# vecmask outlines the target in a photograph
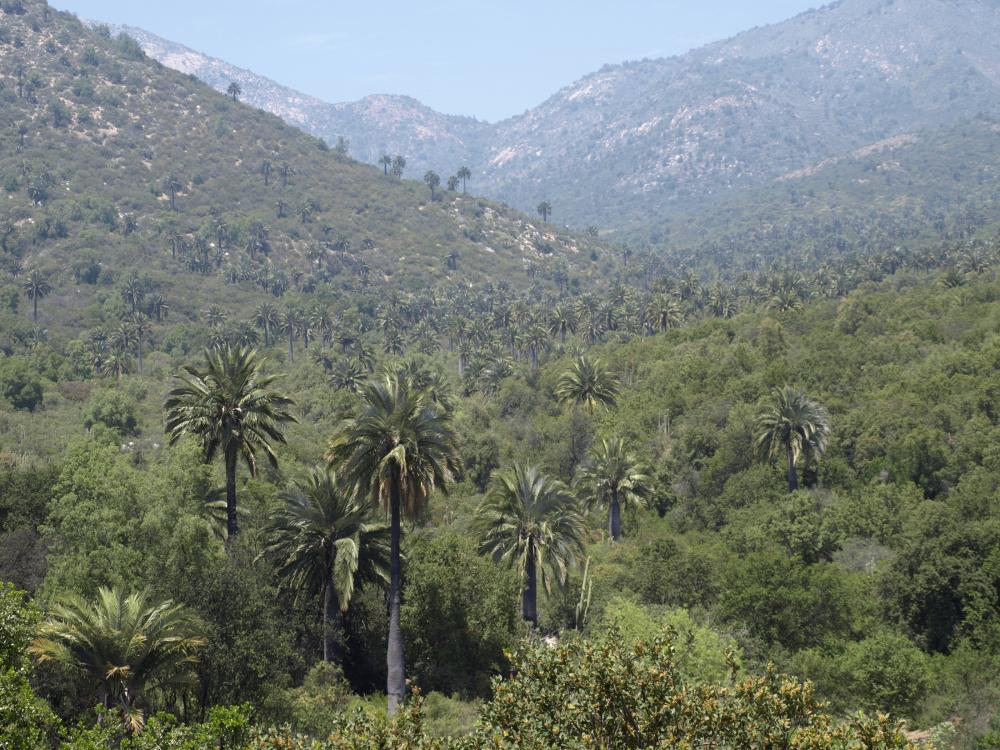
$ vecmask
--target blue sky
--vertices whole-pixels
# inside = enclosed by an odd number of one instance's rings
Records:
[[[821,3],[816,0],[552,0],[409,0],[357,2],[306,0],[51,0],[51,5],[86,18],[133,25],[269,77],[281,83],[331,102],[354,100],[373,93],[409,94],[438,110],[492,121],[517,114],[541,102],[556,90],[607,63],[676,54],[754,26],[779,21]]]

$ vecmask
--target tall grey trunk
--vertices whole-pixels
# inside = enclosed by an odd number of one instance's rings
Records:
[[[788,467],[787,477],[789,492],[795,492],[798,488],[798,481],[795,463],[794,452],[792,448],[791,441],[786,446],[787,463]]]
[[[537,576],[534,544],[529,547],[527,554],[525,577],[523,584],[522,593],[521,613],[524,620],[529,622],[536,628],[538,623],[537,608]]]
[[[611,502],[609,508],[609,534],[612,541],[618,541],[621,536],[621,510],[620,503],[617,492],[613,492]]]
[[[33,298],[33,323],[37,323],[38,307],[38,294],[34,294],[32,300]]]
[[[142,338],[141,334],[137,334],[137,374],[142,375]]]
[[[294,362],[294,339],[293,335],[289,332],[288,344],[289,358],[289,362]]]
[[[236,472],[237,456],[235,451],[227,451],[225,456],[226,470],[226,501],[227,523],[227,546],[231,545],[238,533],[236,487]]]
[[[387,651],[387,690],[389,715],[393,715],[398,711],[405,697],[405,677],[404,646],[401,628],[401,560],[400,556],[401,512],[400,486],[398,476],[391,479],[390,498],[391,554],[389,604],[389,627]]]
[[[323,607],[323,660],[327,662],[335,661],[341,663],[343,657],[338,639],[338,631],[343,633],[343,614],[339,607],[333,585],[328,581],[325,589]]]

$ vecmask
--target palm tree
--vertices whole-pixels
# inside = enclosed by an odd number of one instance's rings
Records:
[[[52,288],[48,280],[47,276],[37,269],[33,269],[22,283],[22,287],[25,293],[33,304],[33,322],[37,324],[38,308],[38,301],[46,297],[52,292]]]
[[[643,506],[652,491],[652,481],[645,468],[634,455],[626,450],[623,440],[619,439],[604,440],[592,451],[590,461],[583,469],[580,479],[581,486],[585,488],[586,497],[589,503],[607,505],[609,516],[608,526],[610,539],[615,542],[621,538],[621,505]]]
[[[194,679],[189,667],[197,661],[197,651],[207,643],[200,633],[200,624],[185,608],[170,601],[153,602],[143,593],[127,594],[119,588],[101,588],[93,602],[71,595],[55,605],[28,650],[41,663],[58,663],[78,672],[94,685],[97,699],[106,708],[119,708],[127,731],[138,731],[144,723],[144,714],[139,707],[146,693],[156,689],[175,689],[189,687]]]
[[[282,186],[286,188],[292,177],[296,174],[296,170],[286,162],[284,162],[279,169],[279,174],[282,179]],[[279,216],[281,213],[279,210]]]
[[[257,306],[254,315],[254,324],[263,330],[265,347],[269,347],[271,343],[271,331],[279,326],[279,317],[276,308],[268,302],[264,302]]]
[[[157,322],[161,322],[168,317],[169,305],[159,293],[153,293],[150,298],[147,307],[150,315],[154,316]]]
[[[405,169],[407,162],[405,158],[401,155],[397,155],[393,158],[390,171],[396,178],[401,178]]]
[[[393,161],[392,157],[388,154],[382,154],[379,159],[378,162],[379,165],[383,166],[385,175],[388,175],[389,169],[393,165]]]
[[[323,646],[323,661],[333,661],[337,647],[336,630],[343,631],[343,618],[359,585],[364,582],[388,582],[390,562],[389,527],[370,521],[374,505],[366,498],[360,498],[349,488],[344,487],[333,470],[314,469],[304,483],[295,485],[284,497],[285,504],[275,517],[268,531],[270,539],[264,551],[279,561],[278,575],[285,580],[289,588],[306,597],[319,596],[322,602]]]
[[[790,493],[798,489],[796,463],[801,458],[818,459],[825,451],[830,431],[829,418],[824,408],[807,397],[801,390],[786,385],[781,388],[775,388],[772,395],[772,401],[766,409],[758,415],[755,425],[755,435],[757,446],[771,460],[783,451],[786,455],[788,488]]]
[[[277,376],[262,374],[262,363],[253,349],[225,345],[219,348],[205,351],[205,368],[200,370],[189,366],[184,367],[186,375],[180,377],[181,385],[171,391],[165,404],[166,416],[166,430],[172,445],[188,434],[200,439],[206,461],[211,461],[219,449],[223,453],[226,475],[227,526],[229,541],[237,534],[236,470],[238,459],[242,457],[252,475],[257,475],[257,451],[263,452],[273,466],[277,466],[277,458],[271,443],[285,443],[282,424],[296,421],[289,410],[293,401],[269,388]]]
[[[477,510],[476,525],[480,538],[480,551],[491,556],[494,562],[518,567],[522,580],[521,614],[523,619],[537,626],[537,575],[540,570],[546,592],[551,593],[554,584],[564,586],[569,568],[582,557],[585,525],[577,503],[563,483],[544,477],[534,467],[516,464],[510,469],[498,473],[489,494]]]
[[[400,551],[401,515],[416,519],[426,505],[430,492],[437,487],[446,492],[446,486],[458,469],[458,451],[451,425],[451,414],[437,407],[425,391],[417,388],[409,378],[393,374],[365,386],[361,391],[362,404],[359,416],[344,422],[329,443],[326,458],[362,494],[367,494],[379,502],[390,518],[391,547],[387,663],[387,688],[389,713],[394,714],[402,703],[405,691],[404,647],[400,623],[401,609],[401,562]]]
[[[336,390],[347,390],[353,393],[358,392],[365,380],[366,373],[361,364],[355,360],[341,360],[333,367],[329,381],[331,386]]]
[[[280,316],[279,323],[281,332],[286,336],[288,343],[289,362],[294,362],[294,341],[297,338],[301,328],[301,316],[299,312],[292,307],[288,307],[286,311]]]
[[[468,167],[462,165],[456,173],[456,177],[462,181],[462,186],[463,194],[467,193],[466,192],[466,185],[467,179],[471,178],[472,174]]]
[[[549,329],[553,335],[559,335],[562,342],[564,343],[568,333],[575,333],[577,325],[577,317],[571,306],[567,303],[563,302],[554,307],[551,314]]]
[[[143,300],[145,295],[145,289],[143,284],[136,273],[132,272],[126,281],[121,293],[122,299],[130,305],[132,314],[137,311]]]
[[[151,332],[151,325],[149,319],[141,312],[136,312],[131,316],[130,321],[131,329],[136,341],[137,349],[137,374],[142,375],[142,345],[144,337]]]
[[[433,201],[435,197],[435,190],[440,184],[441,180],[439,175],[431,169],[424,174],[423,180],[430,190],[431,196],[431,200]]]
[[[547,222],[550,215],[552,211],[552,207],[549,201],[543,201],[539,203],[536,209],[537,213],[542,217],[544,222]]]
[[[228,85],[227,90],[227,94],[232,98],[234,102],[238,101],[238,97],[242,94],[242,89],[239,83],[233,81]]]
[[[679,303],[668,294],[656,294],[646,308],[646,319],[648,327],[661,332],[677,326],[681,322],[682,312]]]
[[[271,161],[266,159],[261,162],[260,173],[263,174],[265,187],[269,185],[269,180],[273,167]]]
[[[169,205],[172,210],[176,209],[175,202],[176,194],[181,190],[183,186],[180,180],[172,173],[166,176],[163,181],[163,188],[169,197]]]
[[[599,405],[608,408],[615,406],[619,387],[614,377],[604,368],[599,360],[594,360],[581,355],[571,368],[560,376],[555,389],[555,394],[560,400],[584,406],[591,415]]]

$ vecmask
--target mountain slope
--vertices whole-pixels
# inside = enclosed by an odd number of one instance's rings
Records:
[[[15,275],[38,269],[49,272],[53,291],[41,304],[43,324],[55,327],[97,324],[118,301],[114,286],[134,272],[146,278],[148,288],[170,300],[172,318],[195,320],[211,302],[242,312],[265,297],[316,289],[335,302],[359,289],[426,292],[437,283],[503,278],[515,286],[542,282],[540,275],[529,281],[525,264],[557,258],[572,259],[587,241],[557,234],[503,207],[439,190],[434,201],[425,185],[384,176],[378,170],[345,157],[271,115],[221,96],[201,83],[146,58],[133,40],[87,29],[71,15],[52,12],[41,3],[28,2],[24,13],[6,12],[0,42],[0,97],[4,103],[0,155],[4,197],[2,264]],[[266,179],[260,170],[265,161],[272,167]]]
[[[777,24],[759,28],[674,58],[611,65],[568,86],[528,113],[491,125],[437,114],[406,97],[375,97],[352,104],[316,106],[290,122],[329,139],[343,134],[358,157],[373,162],[382,152],[403,153],[418,172],[431,167],[446,175],[465,163],[473,169],[475,190],[528,211],[545,198],[554,205],[556,220],[580,226],[590,224],[634,230],[658,214],[688,210],[717,196],[768,183],[783,175],[914,130],[946,126],[979,113],[1000,114],[1000,6],[992,0],[842,0]],[[301,95],[271,92],[256,101],[273,113],[296,107]],[[242,72],[232,71],[221,77],[196,71],[220,88],[230,79],[244,81]],[[171,55],[144,41],[149,52],[170,65]]]
[[[492,129],[487,123],[467,117],[440,114],[410,97],[394,95],[370,95],[356,102],[331,104],[281,85],[267,78],[165,39],[140,28],[124,25],[109,25],[112,34],[126,33],[137,40],[149,56],[174,69],[194,76],[221,92],[225,92],[231,82],[237,82],[243,90],[241,98],[247,103],[276,115],[311,134],[333,143],[341,136],[350,140],[350,153],[357,158],[375,164],[383,153],[406,155],[410,174],[421,175],[428,169],[445,169],[443,165],[467,163],[479,151],[481,139]]]

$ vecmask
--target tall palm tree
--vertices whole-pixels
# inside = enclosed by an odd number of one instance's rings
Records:
[[[295,309],[290,307],[279,317],[279,324],[281,332],[287,338],[288,344],[289,362],[294,362],[294,341],[298,337],[301,326],[301,314]]]
[[[272,465],[277,466],[277,458],[271,443],[284,443],[283,424],[296,421],[289,410],[293,401],[269,388],[277,376],[263,374],[262,363],[253,349],[226,345],[204,352],[205,366],[202,370],[186,366],[179,386],[171,391],[165,404],[166,416],[166,430],[172,445],[186,435],[192,435],[201,441],[206,461],[211,461],[219,450],[223,453],[226,476],[227,528],[230,541],[237,533],[236,471],[238,459],[242,457],[252,475],[256,475],[258,451],[263,452]]]
[[[239,83],[233,81],[228,85],[227,90],[227,94],[232,98],[234,102],[238,101],[238,97],[242,94],[242,89]]]
[[[263,174],[265,187],[269,185],[269,181],[273,166],[270,161],[265,159],[261,162],[260,173]]]
[[[476,522],[481,552],[490,555],[495,562],[518,567],[522,580],[521,614],[523,619],[537,626],[537,577],[539,570],[546,592],[551,593],[554,585],[564,586],[569,569],[582,557],[585,525],[577,503],[563,483],[544,477],[534,467],[516,464],[512,468],[498,473],[487,497],[477,509]]]
[[[613,407],[616,403],[619,386],[617,380],[603,366],[600,361],[584,356],[580,356],[570,370],[563,373],[557,381],[555,394],[560,400],[583,406],[591,415],[599,405],[608,408]]]
[[[539,203],[537,207],[537,212],[542,218],[544,222],[547,222],[550,215],[552,211],[552,207],[550,202],[546,200]]]
[[[554,307],[551,314],[549,329],[552,334],[560,336],[560,340],[564,343],[567,335],[570,333],[575,333],[577,325],[577,317],[575,312],[570,304],[563,302]]]
[[[787,463],[787,477],[789,493],[798,489],[796,465],[800,457],[809,460],[818,459],[825,451],[830,431],[829,418],[824,408],[806,396],[804,392],[789,385],[774,389],[771,403],[758,416],[755,423],[755,437],[758,448],[771,460],[784,451]]]
[[[22,287],[25,293],[33,304],[33,322],[37,323],[38,309],[38,301],[44,298],[50,294],[52,290],[51,286],[46,275],[36,269],[34,269],[28,273],[27,277],[22,283]]]
[[[430,190],[432,202],[434,200],[436,188],[440,185],[441,180],[439,175],[431,169],[424,174],[423,180]]]
[[[271,343],[271,332],[279,326],[279,316],[275,307],[267,301],[257,306],[254,315],[254,324],[263,330],[265,347],[269,347]]]
[[[279,562],[278,574],[293,591],[308,597],[319,595],[322,601],[323,661],[334,661],[337,649],[336,630],[343,631],[343,618],[358,587],[364,582],[388,582],[390,563],[390,538],[388,526],[372,522],[373,505],[368,498],[359,496],[341,483],[333,469],[315,469],[304,483],[296,484],[284,497],[285,505],[275,516],[268,530],[269,541],[264,551]]]
[[[615,542],[621,538],[621,510],[623,505],[643,506],[652,492],[652,481],[645,468],[633,454],[626,450],[623,439],[604,440],[592,450],[589,463],[584,466],[580,478],[580,484],[584,489],[588,503],[606,505],[608,509],[608,526],[610,539]]]
[[[357,361],[352,359],[345,359],[340,361],[333,367],[329,381],[331,386],[336,390],[345,390],[355,393],[359,391],[365,380],[365,371],[361,364]]]
[[[183,185],[179,179],[172,173],[166,176],[163,181],[163,188],[169,198],[169,205],[172,210],[176,208],[175,201],[177,193],[182,189]]]
[[[467,193],[466,192],[466,185],[467,179],[471,178],[472,174],[469,168],[465,166],[459,168],[455,176],[462,181],[463,194]]]
[[[362,494],[366,494],[379,502],[390,518],[391,547],[387,663],[387,688],[389,712],[396,713],[403,699],[405,691],[404,647],[400,623],[401,609],[401,572],[400,539],[402,514],[415,519],[424,508],[432,489],[439,488],[444,491],[459,467],[458,453],[449,412],[437,407],[426,392],[416,387],[409,378],[394,374],[364,386],[361,392],[362,402],[360,415],[344,422],[329,442],[326,458]]]
[[[137,374],[142,375],[142,346],[144,338],[151,332],[151,325],[147,316],[141,312],[136,312],[131,316],[130,321],[132,332],[135,338],[137,349]]]
[[[382,154],[379,159],[378,162],[379,165],[383,166],[385,175],[388,175],[389,170],[393,163],[393,158],[388,154]]]
[[[93,684],[97,699],[106,708],[116,707],[120,710],[126,729],[130,731],[140,730],[144,722],[144,712],[140,709],[145,693],[155,688],[175,689],[190,686],[194,678],[189,668],[197,659],[197,651],[207,643],[200,633],[200,624],[187,610],[171,601],[153,602],[143,593],[127,594],[119,588],[101,588],[93,602],[73,595],[56,604],[39,629],[36,640],[29,646],[29,652],[41,663],[58,663],[80,673]]]
[[[141,304],[145,296],[145,286],[134,271],[127,279],[121,293],[122,299],[130,305],[131,312],[135,313]]]

